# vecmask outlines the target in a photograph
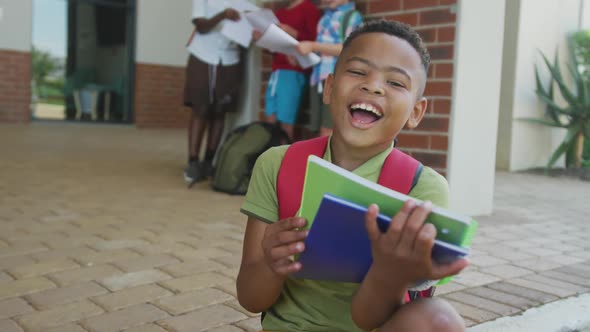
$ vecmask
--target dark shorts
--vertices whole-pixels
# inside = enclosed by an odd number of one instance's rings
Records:
[[[186,75],[184,93],[184,105],[196,109],[203,109],[207,106],[211,106],[216,105],[225,107],[208,107],[217,111],[227,111],[231,112],[236,111],[236,104],[239,97],[239,93],[242,79],[242,68],[241,63],[234,65],[225,66],[221,65],[214,66],[204,62],[190,54],[186,70]]]

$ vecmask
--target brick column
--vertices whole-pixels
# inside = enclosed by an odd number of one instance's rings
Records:
[[[0,49],[0,123],[20,123],[29,122],[31,118],[30,110],[31,96],[31,56],[29,52],[16,51],[12,50],[4,50]]]
[[[431,62],[425,94],[428,99],[428,105],[427,113],[416,130],[403,130],[398,137],[401,149],[410,154],[425,164],[433,168],[442,174],[446,174],[447,166],[448,139],[451,107],[451,100],[453,80],[453,62],[455,42],[455,27],[456,23],[455,6],[456,0],[382,0],[378,1],[366,1],[361,5],[365,7],[367,19],[376,18],[381,18],[400,21],[409,24],[417,30],[426,44],[431,56]]]

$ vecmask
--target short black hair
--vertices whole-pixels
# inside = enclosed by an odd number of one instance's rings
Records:
[[[411,27],[407,24],[396,21],[389,21],[380,19],[382,20],[374,20],[365,22],[351,33],[344,42],[341,54],[343,53],[346,48],[350,45],[353,40],[362,35],[368,33],[383,33],[400,38],[406,41],[416,50],[420,57],[422,66],[424,67],[425,73],[427,75],[430,62],[430,55],[420,35]]]

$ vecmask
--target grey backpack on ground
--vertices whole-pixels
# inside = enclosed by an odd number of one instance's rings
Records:
[[[235,129],[229,133],[225,141],[220,148],[212,183],[212,187],[214,190],[237,195],[243,195],[246,193],[253,168],[257,158],[265,151],[271,147],[289,143],[289,139],[286,133],[277,125],[260,122],[254,122]]]

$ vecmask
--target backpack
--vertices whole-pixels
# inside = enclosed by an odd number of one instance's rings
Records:
[[[214,190],[236,195],[244,195],[247,190],[254,165],[258,157],[265,151],[271,147],[290,143],[288,136],[278,124],[270,124],[262,122],[254,122],[249,124],[239,127],[231,131],[220,148],[215,171],[211,185]]]
[[[307,161],[309,155],[315,155],[322,158],[325,152],[329,137],[325,136],[292,144],[288,149],[283,159],[278,173],[276,186],[279,209],[279,220],[295,216],[300,205]],[[410,156],[394,148],[385,160],[378,179],[379,184],[407,195],[415,185],[423,167],[421,163]],[[406,303],[421,297],[432,297],[434,293],[434,286],[424,291],[407,291],[405,298]]]
[[[350,25],[351,17],[352,19],[353,14],[358,13],[362,18],[362,14],[358,11],[354,9],[351,9],[340,16],[340,27],[339,32],[342,44],[344,42],[347,36],[346,31]]]

